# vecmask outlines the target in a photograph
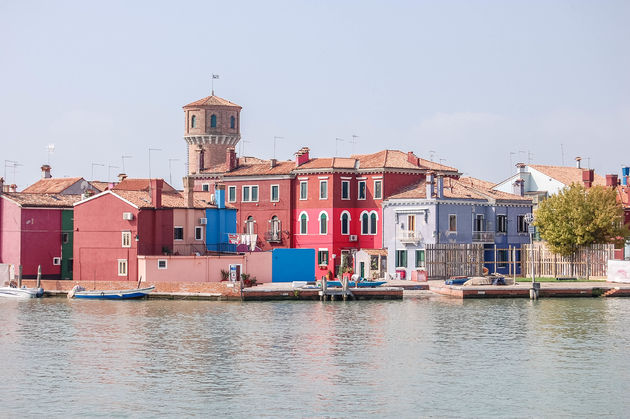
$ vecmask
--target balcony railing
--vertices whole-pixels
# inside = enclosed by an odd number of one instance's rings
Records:
[[[419,231],[409,230],[403,230],[398,232],[398,241],[402,242],[403,243],[419,243],[422,239],[422,237]]]
[[[264,236],[266,241],[271,243],[275,242],[277,243],[282,241],[282,236],[281,231],[267,231]]]
[[[472,240],[473,242],[482,243],[493,243],[494,241],[495,233],[492,231],[473,231],[472,234]]]

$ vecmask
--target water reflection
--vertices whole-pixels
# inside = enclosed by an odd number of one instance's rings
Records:
[[[9,416],[174,416],[179,415],[230,416],[336,417],[357,416],[588,416],[603,412],[616,417],[626,414],[629,364],[625,351],[630,343],[630,299],[458,300],[427,296],[396,301],[243,303],[188,301],[69,301],[62,299],[0,302],[4,322],[0,332],[0,393]],[[535,411],[522,410],[524,406],[535,406]]]

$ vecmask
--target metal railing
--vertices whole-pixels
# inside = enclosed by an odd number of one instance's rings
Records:
[[[486,242],[488,243],[492,243],[494,242],[495,234],[493,231],[473,231],[472,234],[472,241],[478,243],[482,243]]]
[[[265,241],[270,242],[281,242],[282,240],[282,236],[281,231],[269,231],[264,234]]]
[[[397,236],[398,241],[405,243],[417,243],[421,241],[422,240],[422,236],[420,232],[419,231],[411,230],[402,230],[398,232],[398,238]]]

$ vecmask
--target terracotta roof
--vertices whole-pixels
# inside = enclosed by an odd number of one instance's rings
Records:
[[[347,158],[335,157],[333,158],[314,158],[303,164],[298,167],[295,167],[295,163],[293,164],[295,170],[317,169],[355,169],[357,160],[354,158]]]
[[[110,183],[109,182],[97,181],[91,181],[90,184],[95,188],[102,192],[108,188]]]
[[[448,171],[458,172],[456,168],[451,167],[420,158],[420,167],[408,161],[408,154],[398,150],[383,150],[376,153],[363,155],[356,155],[350,156],[359,160],[359,168],[363,169],[374,168],[390,168],[413,169],[422,169]]]
[[[151,201],[151,193],[144,191],[120,190],[113,190],[112,192],[130,202],[139,208],[155,208]],[[163,193],[161,198],[162,202],[162,207],[167,208],[187,208],[186,201],[182,193],[176,192],[167,192]],[[202,208],[214,207],[205,201],[200,199],[194,199],[194,208],[204,209]]]
[[[618,185],[616,189],[617,195],[617,200],[625,207],[630,207],[630,198],[629,196],[630,186],[628,186]]]
[[[2,193],[1,197],[12,201],[23,207],[40,207],[63,208],[72,208],[73,204],[81,200],[81,195],[71,195],[34,193],[14,192],[9,192],[5,193]]]
[[[568,186],[574,183],[582,183],[582,173],[585,169],[574,167],[557,166],[537,165],[527,165],[530,167]],[[605,186],[606,182],[605,178],[597,174],[594,174],[594,179],[593,186],[598,185]]]
[[[225,99],[221,98],[217,96],[212,95],[196,101],[195,101],[184,106],[183,108],[191,107],[204,106],[224,106],[242,108],[242,107]]]
[[[264,163],[242,165],[231,171],[224,174],[225,177],[245,176],[260,175],[285,175],[290,174],[295,168],[295,163],[291,161],[286,161],[278,162],[272,169],[270,162],[268,161]]]
[[[387,256],[387,249],[361,249],[361,251],[363,251],[370,255]]]
[[[117,191],[121,190],[134,191],[148,191],[150,188],[150,179],[126,178],[121,182],[117,183],[112,189]],[[163,187],[163,192],[176,192],[175,188],[174,188],[166,182],[164,180]]]
[[[27,193],[42,193],[57,194],[62,192],[78,182],[82,181],[84,179],[80,177],[74,177],[72,178],[51,178],[41,179],[24,189],[22,192]]]
[[[469,177],[464,177],[457,180],[449,178],[444,178],[444,197],[454,199],[469,199],[486,200],[490,199],[531,202],[530,198],[508,193],[496,191],[492,189],[493,183]],[[426,181],[423,180],[418,183],[405,188],[400,192],[389,197],[389,199],[426,199]]]

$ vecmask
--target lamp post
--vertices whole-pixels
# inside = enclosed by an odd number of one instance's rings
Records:
[[[530,238],[530,261],[532,281],[532,287],[530,290],[530,299],[536,300],[538,297],[540,286],[540,284],[535,282],[535,271],[533,241],[534,236],[535,228],[532,224],[534,220],[534,216],[533,213],[529,213],[524,216],[524,220],[528,225],[528,231]]]

